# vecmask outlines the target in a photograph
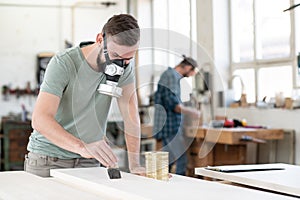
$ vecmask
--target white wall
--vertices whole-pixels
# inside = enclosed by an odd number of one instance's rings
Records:
[[[229,74],[230,54],[229,36],[230,32],[229,30],[228,11],[229,13],[228,1],[222,1],[214,0],[216,1],[206,0],[197,0],[197,39],[199,48],[197,49],[198,55],[198,59],[202,63],[199,65],[205,69],[203,70],[209,71],[212,75],[212,79],[213,88],[211,92],[212,94],[212,100],[214,107],[217,105],[217,100],[216,95],[217,91],[223,91],[228,87],[227,82]],[[204,105],[202,107],[203,119],[204,123],[209,123],[213,114],[210,107]]]
[[[296,139],[295,160],[296,164],[300,165],[300,125],[299,121],[300,117],[300,110],[271,109],[244,108],[219,108],[215,111],[217,115],[226,116],[230,119],[247,119],[247,124],[252,125],[261,125],[266,126],[271,128],[290,129],[295,130],[296,134]]]
[[[0,0],[0,28],[1,26],[0,36],[1,40],[0,45],[0,86],[9,85],[14,90],[17,86],[21,89],[25,88],[27,82],[30,82],[32,88],[36,88],[36,80],[37,54],[41,52],[54,52],[64,49],[64,40],[72,41],[76,46],[82,41],[95,40],[97,33],[101,31],[103,25],[112,14],[126,13],[126,1],[122,0],[113,0],[118,4],[115,6],[107,7],[99,5],[100,0],[86,1],[79,1],[84,3],[79,5],[75,0],[64,1],[60,0],[45,0],[41,1],[33,0]],[[12,95],[9,101],[3,101],[3,96],[0,94],[0,117],[10,112],[21,112],[21,104],[25,104],[27,108],[31,111],[35,101],[35,97],[24,97],[17,99]],[[72,18],[72,5],[74,8],[74,18]],[[91,4],[83,2],[97,2]]]

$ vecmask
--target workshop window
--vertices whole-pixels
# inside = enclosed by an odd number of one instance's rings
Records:
[[[240,76],[245,84],[244,92],[246,93],[248,102],[252,103],[266,96],[272,98],[278,93],[283,92],[286,97],[291,97],[293,88],[293,77],[296,77],[294,67],[296,67],[294,61],[296,56],[295,49],[295,35],[294,33],[295,27],[293,18],[294,12],[282,12],[294,4],[294,1],[279,1],[275,3],[271,0],[230,0],[231,14],[231,64],[232,74]],[[233,85],[233,88],[237,88],[238,86]]]
[[[153,0],[152,4],[153,32],[153,42],[154,46],[153,51],[154,80],[155,83],[157,83],[163,71],[164,71],[169,67],[174,67],[183,59],[182,55],[196,57],[196,50],[197,45],[196,40],[197,35],[196,34],[196,0]],[[182,84],[191,89],[192,87],[192,76],[184,80],[186,83]],[[181,100],[185,100],[189,99],[189,94],[187,99],[187,97],[185,97]],[[185,89],[185,91],[181,93],[187,94],[188,93]],[[153,90],[156,90],[156,86],[155,84]],[[187,90],[190,92],[192,90]]]
[[[141,45],[138,54],[138,62],[139,68],[136,70],[139,78],[137,83],[139,86],[138,90],[140,99],[145,100],[142,105],[148,104],[153,93],[157,88],[157,83],[163,71],[164,71],[169,67],[175,67],[182,59],[182,54],[189,56],[196,57],[197,45],[196,40],[197,36],[196,19],[196,0],[138,0],[138,20],[140,23],[141,28],[145,28],[143,34],[142,41],[143,37],[147,42],[141,41]],[[190,89],[192,86],[192,77],[186,79]],[[150,44],[150,46],[141,46],[144,44]],[[147,37],[145,37],[145,33],[148,33]]]
[[[168,67],[168,66],[173,67],[182,60],[181,54],[189,55],[188,56],[192,54],[192,44],[191,40],[196,42],[196,23],[195,18],[191,17],[196,13],[195,0],[152,0],[152,7],[153,5],[152,11],[154,34],[154,56],[153,60],[155,65],[155,69],[158,75]],[[163,33],[165,37],[162,38],[162,33]]]
[[[292,77],[292,67],[290,66],[279,66],[281,67],[276,67],[260,68],[258,71],[258,85],[260,86],[258,89],[258,99],[261,100],[265,97],[269,98],[270,97],[277,96],[281,91],[283,96],[288,97],[292,95],[292,89],[293,85],[292,80],[290,77]]]

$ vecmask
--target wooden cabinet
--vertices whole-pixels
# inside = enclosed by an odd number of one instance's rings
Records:
[[[29,122],[8,121],[10,120],[6,121],[2,121],[2,131],[3,132],[2,139],[2,156],[1,154],[3,169],[6,170],[22,170],[23,168],[24,159],[25,155],[27,152],[27,146],[29,139],[29,137],[32,131],[31,123]]]
[[[192,142],[190,146],[187,151],[188,161],[186,175],[192,177],[197,177],[194,172],[195,168],[201,166],[212,166],[214,163],[214,156],[213,151],[210,151],[207,147],[206,149],[207,146],[202,149],[201,149],[203,143],[203,139],[199,138],[195,138]],[[204,155],[199,154],[200,152]]]

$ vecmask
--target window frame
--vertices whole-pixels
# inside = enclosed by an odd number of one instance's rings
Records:
[[[230,73],[233,77],[233,72],[238,69],[247,69],[249,68],[254,69],[255,91],[255,95],[257,99],[259,89],[258,80],[258,73],[259,69],[270,67],[282,66],[286,66],[288,65],[292,66],[292,71],[293,87],[292,89],[296,88],[300,88],[300,85],[297,86],[297,57],[296,50],[295,25],[296,27],[295,20],[295,16],[294,12],[289,11],[290,17],[290,55],[284,58],[261,59],[257,59],[257,39],[256,12],[257,8],[256,2],[257,0],[253,0],[253,39],[253,46],[254,56],[253,61],[239,62],[234,62],[233,57],[233,29],[234,29],[233,24],[233,12],[232,8],[233,0],[229,0],[229,20],[230,30],[229,28],[230,34]],[[290,0],[290,6],[295,4],[294,0]]]

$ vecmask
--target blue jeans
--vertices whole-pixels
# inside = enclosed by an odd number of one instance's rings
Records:
[[[169,171],[173,165],[176,164],[176,174],[181,175],[185,175],[187,167],[187,156],[186,154],[187,146],[185,142],[184,137],[182,134],[178,134],[174,137],[170,138],[165,138],[162,140],[163,144],[163,151],[165,151],[169,152]]]

